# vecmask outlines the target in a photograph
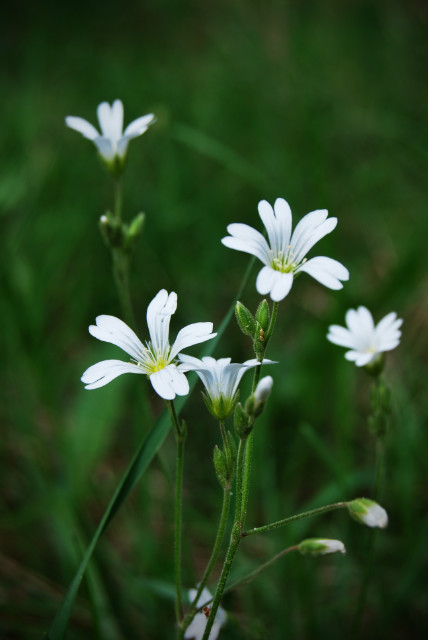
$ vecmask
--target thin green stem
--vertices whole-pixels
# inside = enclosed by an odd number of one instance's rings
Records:
[[[120,220],[122,215],[122,189],[120,177],[116,177],[114,181],[114,214],[117,220]]]
[[[254,432],[252,431],[248,437],[243,468],[242,491],[241,509],[240,514],[241,530],[244,529],[247,510],[249,494],[249,488],[251,472],[252,455]],[[261,369],[258,366],[256,370]]]
[[[265,338],[266,342],[268,342],[273,332],[273,331],[276,321],[279,305],[279,303],[274,301],[272,309],[272,313],[268,329],[266,333],[266,337]]]
[[[177,446],[176,455],[176,483],[175,506],[175,522],[174,545],[175,582],[176,592],[175,605],[176,619],[178,626],[183,616],[181,564],[182,546],[182,496],[183,474],[183,464],[185,437],[186,437],[185,428],[180,425],[173,401],[167,401],[171,416],[171,418],[175,432]]]
[[[204,588],[213,569],[220,550],[228,517],[230,504],[230,489],[225,489],[223,493],[223,498],[222,509],[220,517],[219,524],[214,545],[210,558],[198,588],[195,598],[194,598],[189,611],[185,617],[179,629],[177,639],[181,640],[184,636],[185,631],[192,621],[197,611],[197,604]]]
[[[281,527],[298,520],[325,513],[330,511],[347,508],[349,502],[343,501],[341,502],[334,503],[308,511],[300,513],[270,524],[260,527],[258,527],[242,532],[242,538],[260,533],[264,533]]]
[[[283,550],[261,565],[256,569],[237,580],[224,589],[224,594],[228,593],[236,588],[243,586],[250,583],[253,579],[263,571],[273,564],[279,559],[290,552],[297,551],[299,547],[298,544],[290,547]]]
[[[129,275],[129,257],[126,251],[123,247],[112,247],[113,272],[119,299],[123,316],[125,320],[130,326],[135,328],[135,321],[131,298],[130,292]]]
[[[221,601],[227,580],[229,576],[235,555],[240,542],[240,522],[235,522],[232,529],[231,537],[225,560],[219,580],[216,592],[213,601],[211,611],[208,618],[207,623],[202,640],[208,640],[216,615],[219,606]]]

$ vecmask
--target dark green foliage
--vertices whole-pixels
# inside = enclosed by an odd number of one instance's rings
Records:
[[[325,207],[340,223],[310,255],[328,255],[345,263],[352,276],[341,292],[331,292],[303,274],[282,304],[265,356],[280,363],[262,369],[276,380],[264,414],[256,421],[248,527],[260,525],[326,503],[372,493],[375,441],[367,426],[372,379],[344,359],[342,350],[325,340],[329,324],[343,324],[345,310],[364,303],[378,320],[392,310],[404,319],[402,345],[386,356],[384,376],[391,394],[383,504],[391,523],[376,536],[375,564],[361,638],[426,638],[426,356],[427,352],[425,170],[425,56],[426,10],[422,3],[393,0],[310,3],[177,2],[165,0],[123,6],[118,3],[10,3],[1,18],[1,169],[0,173],[2,373],[0,472],[2,500],[0,637],[29,640],[46,632],[121,478],[163,406],[142,376],[124,376],[101,390],[84,391],[79,376],[90,363],[123,356],[117,348],[95,341],[86,330],[98,313],[120,315],[109,252],[97,229],[100,216],[113,207],[113,185],[92,144],[64,126],[65,115],[80,115],[95,124],[97,103],[122,98],[126,122],[152,111],[159,121],[131,144],[124,180],[123,221],[130,224],[140,210],[146,213],[142,234],[133,241],[131,286],[140,338],[147,339],[146,306],[160,288],[178,291],[178,310],[171,323],[171,335],[190,322],[213,321],[216,329],[235,298],[250,258],[220,245],[228,223],[243,222],[263,230],[256,211],[259,199],[287,198],[296,221],[309,211]],[[173,637],[173,512],[174,440],[170,434],[100,541],[73,610],[69,639],[162,640]],[[234,566],[232,580],[247,573],[282,549],[310,536],[344,540],[348,554],[316,558],[288,555],[250,585],[226,596],[224,607],[233,614],[220,639],[338,639],[347,636],[365,557],[368,531],[340,512],[243,541]],[[221,441],[217,426],[195,392],[182,410],[188,426],[185,461],[184,550],[186,587],[194,587],[208,560],[222,498],[212,465],[212,448]],[[253,357],[249,342],[232,321],[213,355],[240,361]],[[258,306],[254,268],[240,301],[251,310]],[[248,398],[251,380],[248,375],[240,398]]]

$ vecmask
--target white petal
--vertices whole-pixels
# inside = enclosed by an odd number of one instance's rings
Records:
[[[301,262],[305,256],[318,241],[333,230],[337,225],[337,218],[329,218],[322,223],[312,231],[308,231],[306,235],[302,235],[300,241],[296,245],[291,241],[293,256],[293,260],[297,263]]]
[[[112,142],[109,138],[99,136],[93,141],[97,148],[100,155],[107,161],[112,161],[116,154],[116,150]]]
[[[107,384],[117,377],[125,373],[132,373],[143,374],[143,372],[137,365],[130,363],[126,363],[119,360],[104,360],[90,367],[82,374],[81,381],[86,384],[85,389],[95,389],[103,386]]]
[[[288,203],[285,199],[281,198],[277,198],[274,204],[274,209],[281,233],[282,239],[282,249],[285,250],[287,246],[290,242],[291,231],[292,225],[292,216],[291,209]]]
[[[227,247],[254,255],[258,258],[265,264],[270,264],[272,255],[270,248],[266,240],[262,234],[248,225],[239,223],[235,223],[228,225],[227,229],[231,236],[227,236],[220,241]]]
[[[171,348],[170,357],[171,360],[176,357],[179,352],[186,348],[196,344],[204,342],[213,338],[218,334],[213,332],[212,334],[213,324],[209,322],[201,322],[188,325],[180,330],[174,343]]]
[[[150,381],[154,389],[158,395],[167,400],[173,400],[176,395],[186,395],[189,391],[189,386],[186,378],[184,374],[177,370],[176,365],[171,364],[164,368],[150,375]]]
[[[121,348],[133,358],[138,361],[144,348],[142,343],[133,331],[122,321],[114,316],[106,315],[101,315],[96,318],[96,325],[89,326],[89,333],[99,340],[111,343]]]
[[[97,113],[98,119],[103,136],[107,138],[112,138],[111,115],[111,108],[108,102],[103,102],[98,105],[97,109]]]
[[[123,127],[123,105],[122,101],[117,99],[114,102],[111,109],[111,136],[114,141],[117,142],[119,141],[122,135]]]
[[[276,281],[276,271],[269,266],[264,266],[260,271],[257,277],[256,284],[256,289],[261,295],[265,295],[269,293],[273,287]]]
[[[337,325],[333,325],[329,327],[329,332],[326,338],[331,342],[337,345],[349,348],[353,348],[356,347],[354,335],[347,329],[341,326]]]
[[[286,273],[276,272],[276,280],[270,294],[271,299],[276,302],[283,300],[288,294],[291,289],[293,282],[293,275],[290,273]]]
[[[267,231],[270,245],[274,254],[278,254],[281,248],[281,238],[273,208],[266,200],[261,200],[258,205],[258,211],[261,219]]]
[[[314,211],[307,214],[299,221],[291,237],[291,245],[298,250],[301,243],[305,241],[305,239],[315,231],[317,227],[323,223],[328,218],[328,211],[324,209]]]
[[[345,357],[347,360],[355,362],[356,366],[360,367],[364,366],[370,362],[376,355],[372,353],[364,353],[357,351],[349,351],[345,353]]]
[[[96,139],[100,135],[96,128],[91,124],[83,118],[71,116],[67,116],[65,119],[65,122],[68,127],[77,131],[82,134],[86,138],[92,140]]]
[[[152,123],[153,125],[156,121],[154,114],[148,114],[138,118],[130,123],[126,128],[123,135],[130,139],[138,136],[143,134]]]
[[[375,329],[376,336],[379,338],[390,335],[395,333],[398,334],[398,338],[401,334],[401,331],[398,330],[402,323],[402,319],[397,319],[397,315],[395,312],[391,312],[381,320],[378,324]]]
[[[333,259],[324,256],[320,256],[311,259],[299,267],[298,271],[304,271],[320,282],[320,283],[329,288],[337,290],[342,288],[343,286],[340,280],[349,280],[349,272],[341,263]]]
[[[165,354],[168,349],[169,343],[169,325],[171,316],[175,313],[177,306],[177,295],[174,291],[169,294],[165,289],[161,289],[150,303],[147,310],[147,323],[150,335],[152,345],[158,354]]]

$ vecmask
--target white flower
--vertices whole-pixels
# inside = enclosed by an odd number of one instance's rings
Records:
[[[147,323],[151,340],[144,345],[135,334],[124,322],[113,316],[101,315],[96,318],[96,325],[89,326],[89,332],[98,339],[118,346],[131,356],[132,362],[127,363],[120,360],[108,360],[100,362],[88,368],[81,377],[86,389],[93,389],[106,385],[118,376],[125,373],[147,374],[155,391],[164,399],[171,400],[177,395],[186,395],[189,391],[189,385],[184,373],[179,370],[174,362],[181,350],[215,337],[217,333],[212,333],[213,323],[207,322],[191,324],[180,330],[173,345],[169,345],[169,325],[171,316],[175,313],[177,305],[177,294],[173,292],[168,295],[167,290],[160,290],[147,308]]]
[[[330,539],[310,538],[301,542],[298,546],[300,553],[304,555],[325,555],[339,552],[346,555],[346,550],[344,544],[340,540]]]
[[[235,395],[242,377],[248,369],[261,365],[259,361],[255,359],[249,360],[241,364],[235,363],[231,363],[231,358],[224,358],[217,360],[211,357],[204,357],[200,359],[184,354],[179,354],[180,365],[178,367],[180,371],[195,371],[203,383],[207,392],[209,401],[208,407],[213,414],[218,418],[222,420],[226,418],[232,410],[235,400]],[[265,359],[262,364],[268,364],[273,362]]]
[[[345,354],[345,358],[354,362],[359,367],[369,364],[379,353],[394,349],[399,343],[401,335],[399,328],[403,320],[397,319],[397,315],[394,311],[386,315],[375,327],[372,315],[366,307],[360,306],[357,310],[351,309],[347,311],[346,316],[347,328],[337,325],[330,326],[327,339],[333,343],[351,349]]]
[[[386,510],[377,503],[369,499],[363,498],[359,498],[348,503],[348,509],[350,516],[362,524],[371,527],[385,528],[388,523],[388,516]]]
[[[230,235],[221,240],[225,246],[254,255],[265,265],[258,274],[256,285],[257,291],[262,295],[269,294],[272,300],[278,302],[285,298],[291,289],[294,275],[304,271],[327,287],[333,289],[340,289],[344,286],[340,281],[349,279],[349,272],[340,262],[324,256],[314,257],[307,261],[305,257],[309,250],[323,237],[336,227],[337,218],[329,218],[326,210],[313,211],[302,218],[291,235],[292,216],[290,207],[284,199],[278,198],[273,207],[263,199],[258,206],[259,215],[267,231],[269,243],[260,232],[245,224],[238,223],[230,224],[227,228]]]
[[[138,118],[129,124],[123,133],[123,105],[121,100],[115,100],[111,107],[106,101],[98,105],[97,110],[98,119],[101,130],[101,135],[95,127],[83,118],[72,116],[66,116],[65,121],[67,126],[79,132],[86,138],[94,142],[102,158],[109,166],[113,167],[117,159],[119,166],[123,166],[123,163],[126,156],[128,145],[130,140],[143,134],[147,129],[155,121],[155,117],[152,113]]]
[[[196,614],[190,625],[185,632],[185,640],[202,640],[210,611],[210,606],[212,597],[208,589],[204,588],[195,606],[199,608],[205,604],[203,603],[209,603],[202,612]],[[212,628],[209,635],[209,640],[216,640],[219,634],[221,627],[225,624],[227,616],[225,610],[219,605]],[[196,596],[198,590],[192,589],[189,592],[189,599],[191,603]]]

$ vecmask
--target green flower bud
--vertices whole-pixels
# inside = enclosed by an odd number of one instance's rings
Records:
[[[223,451],[222,452],[216,444],[215,446],[213,454],[214,465],[217,477],[220,484],[223,488],[227,487],[229,482],[228,477],[228,467],[226,457]]]
[[[126,236],[128,244],[132,244],[138,237],[141,233],[145,220],[145,214],[140,211],[135,217],[128,226]]]
[[[388,515],[384,508],[377,503],[369,499],[363,498],[359,498],[348,503],[348,510],[351,517],[360,523],[370,527],[374,527],[385,528],[388,523]]]
[[[311,538],[303,541],[298,545],[298,551],[303,555],[309,555],[313,556],[324,555],[339,552],[345,555],[346,551],[344,544],[341,541],[332,539]]]
[[[265,331],[268,329],[270,317],[269,306],[267,300],[263,299],[260,303],[256,312],[255,318],[260,325],[263,330]]]
[[[262,413],[265,404],[270,394],[273,384],[273,378],[270,376],[264,376],[259,382],[253,395],[250,396],[246,403],[245,408],[246,412],[251,416],[258,417]]]
[[[116,218],[109,210],[99,218],[99,227],[104,240],[109,247],[116,248],[122,246],[123,240],[123,229],[121,221]]]
[[[243,408],[241,403],[237,403],[235,408],[234,419],[234,427],[237,434],[240,439],[244,439],[251,433],[253,426],[253,422]]]
[[[256,324],[254,319],[249,309],[245,307],[242,303],[238,301],[235,306],[235,315],[239,326],[242,332],[247,335],[253,337],[256,329]]]

